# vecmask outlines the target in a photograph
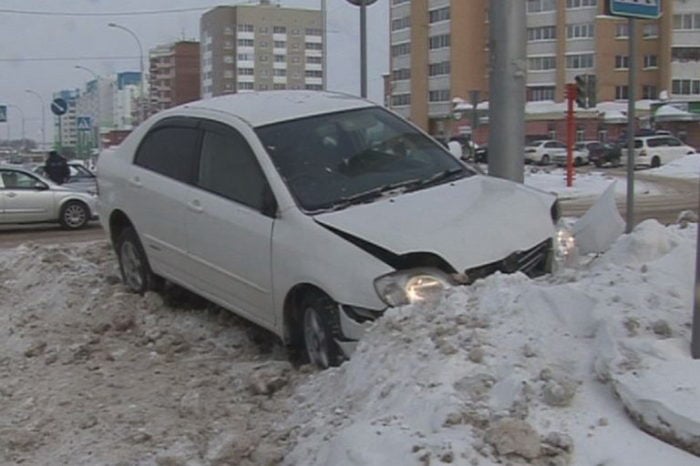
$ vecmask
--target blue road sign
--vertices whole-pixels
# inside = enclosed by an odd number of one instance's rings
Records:
[[[80,131],[90,131],[91,129],[91,118],[87,116],[78,116],[77,119],[77,130]]]
[[[50,107],[53,114],[57,116],[60,116],[66,113],[68,109],[68,104],[65,99],[59,98],[55,98],[52,102]]]
[[[3,105],[0,105],[0,122],[7,122],[7,106]]]
[[[610,14],[616,16],[630,17],[646,19],[656,19],[660,17],[661,13],[660,4],[662,0],[610,0]]]

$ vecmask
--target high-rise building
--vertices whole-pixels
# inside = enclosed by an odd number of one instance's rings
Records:
[[[99,136],[101,133],[101,129],[107,129],[112,127],[114,114],[113,109],[114,102],[113,95],[115,86],[115,82],[114,78],[101,76],[86,83],[85,89],[78,98],[76,104],[76,112],[77,116],[85,116],[89,117],[92,128],[90,132],[90,143],[95,147],[99,147]]]
[[[141,72],[122,72],[117,74],[113,97],[113,121],[115,129],[133,129],[139,120],[139,104],[141,101]],[[143,92],[148,93],[146,88]]]
[[[220,6],[206,12],[200,19],[201,43],[201,89],[203,98],[242,91],[285,89],[305,89],[322,90],[324,81],[323,57],[324,49],[321,11],[315,10],[284,8],[270,4],[269,0],[261,0],[259,5]]]
[[[482,100],[488,99],[489,40],[487,0],[391,0],[391,36],[389,101],[392,108],[434,134],[439,134],[449,125],[453,99],[458,98],[469,100],[470,91],[480,91]],[[526,0],[527,22],[527,101],[563,101],[565,86],[578,75],[586,77],[591,96],[590,103],[628,99],[628,20],[605,15],[605,0]],[[670,0],[663,2],[663,16],[658,20],[637,20],[637,99],[657,99],[663,90],[670,98],[700,96],[700,0]]]
[[[174,43],[159,46],[149,51],[150,70],[150,114],[185,103],[200,99],[200,44],[195,41],[179,41]]]

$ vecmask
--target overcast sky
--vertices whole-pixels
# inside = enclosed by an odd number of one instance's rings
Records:
[[[217,5],[254,4],[258,1],[170,0],[3,0],[0,4],[0,104],[15,104],[25,112],[27,137],[40,141],[41,117],[39,99],[24,90],[31,89],[41,94],[48,106],[54,91],[82,88],[91,77],[88,72],[73,68],[77,65],[87,66],[102,76],[122,71],[139,71],[138,48],[135,41],[124,31],[106,27],[111,21],[132,29],[140,37],[146,56],[150,48],[184,38],[199,40],[199,18],[204,11]],[[329,89],[359,94],[359,11],[344,0],[327,0],[328,7]],[[382,102],[382,75],[388,68],[388,0],[380,0],[368,9],[368,78],[370,99]],[[185,8],[201,8],[201,10],[167,14],[132,16],[64,16],[28,15],[6,12],[12,10],[64,13],[122,13]],[[8,108],[12,139],[21,137],[21,119],[16,109]],[[280,0],[282,7],[320,8],[321,0]],[[53,139],[53,115],[46,108],[47,142]],[[7,136],[7,125],[0,122],[0,140]],[[54,61],[28,61],[37,58],[68,58]],[[128,57],[116,60],[109,57]]]

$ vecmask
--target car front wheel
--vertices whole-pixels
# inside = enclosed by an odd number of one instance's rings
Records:
[[[134,228],[126,228],[119,236],[116,243],[116,250],[121,273],[123,281],[127,288],[131,291],[138,294],[142,294],[149,290],[155,290],[159,288],[163,280],[151,271],[146,255]]]
[[[343,355],[334,338],[338,331],[338,305],[325,295],[317,294],[310,296],[303,300],[302,306],[303,316],[303,333],[306,356],[311,363],[322,369],[339,365],[343,360]]]
[[[541,159],[541,165],[548,165],[550,161],[550,159],[548,155],[546,154],[544,154]]]
[[[90,215],[88,207],[84,203],[77,201],[69,201],[61,208],[59,220],[60,223],[64,228],[73,230],[83,228],[89,220]]]

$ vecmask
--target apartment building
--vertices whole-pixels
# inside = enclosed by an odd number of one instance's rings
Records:
[[[200,19],[201,47],[201,93],[204,98],[225,94],[248,91],[261,91],[277,89],[305,89],[320,90],[324,88],[323,56],[325,49],[323,41],[322,16],[318,10],[284,8],[270,4],[269,0],[261,0],[259,5],[219,6],[206,12]]]
[[[161,45],[149,51],[149,72],[150,96],[149,115],[178,105],[200,99],[200,43],[195,41],[179,41],[169,44]]]
[[[489,33],[487,0],[391,0],[390,24],[391,32],[390,72],[388,98],[391,107],[433,134],[441,134],[449,124],[453,98],[469,99],[470,91],[479,91],[483,101],[488,99]],[[590,105],[604,101],[625,100],[630,93],[627,85],[629,65],[627,20],[605,15],[605,0],[526,0],[527,22],[527,101],[563,101],[565,86],[578,75],[587,76],[591,97]],[[637,43],[638,87],[635,92],[638,99],[657,99],[660,95],[671,98],[700,98],[700,0],[668,0],[663,3],[663,16],[658,20],[636,22]]]

